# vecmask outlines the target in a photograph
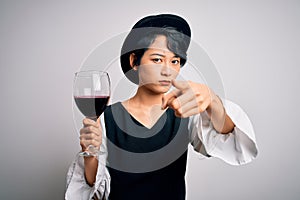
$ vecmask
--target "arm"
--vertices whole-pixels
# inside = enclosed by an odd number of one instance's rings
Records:
[[[82,148],[82,151],[86,151],[89,145],[93,145],[96,149],[100,149],[100,146],[102,142],[102,129],[100,123],[100,117],[96,122],[87,118],[83,120],[83,127],[80,131],[80,144]],[[96,179],[97,170],[98,166],[98,161],[96,157],[92,156],[93,157],[84,157],[84,171],[86,180],[88,184],[88,185],[93,186],[94,183]]]
[[[171,82],[176,89],[167,94],[163,97],[162,108],[166,108],[168,106],[174,110],[177,117],[189,117],[189,130],[192,144],[195,150],[208,157],[217,157],[233,165],[243,164],[249,162],[257,156],[257,148],[253,128],[251,123],[247,116],[240,107],[233,103],[225,100],[223,102],[205,85],[187,81],[175,81]]]
[[[67,175],[67,183],[65,195],[65,200],[81,199],[85,199],[89,200],[96,196],[99,199],[107,199],[109,195],[110,189],[110,176],[108,171],[106,167],[103,163],[104,159],[107,159],[103,156],[104,157],[99,156],[98,166],[97,171],[96,179],[92,187],[87,183],[84,170],[85,166],[84,165],[84,160],[82,156],[77,155],[76,159],[73,162],[69,168]]]
[[[213,125],[217,132],[225,134],[231,133],[235,126],[235,125],[229,116],[228,116],[221,100],[217,95],[213,94],[213,98],[211,102],[211,103],[206,110],[207,113]]]
[[[86,181],[87,181],[88,185],[92,187],[94,185],[96,178],[97,171],[98,167],[98,162],[97,158],[93,156],[94,157],[84,157],[84,169]]]
[[[226,134],[219,134],[214,128],[211,120],[207,113],[208,112],[204,112],[190,117],[189,124],[189,130],[191,141],[191,143],[196,151],[200,153],[201,157],[215,157],[220,159],[232,165],[238,165],[245,164],[250,162],[257,157],[258,149],[254,132],[253,127],[246,113],[236,104],[230,101],[222,99],[223,104],[226,112],[235,125],[234,129],[230,133]]]
[[[91,160],[86,160],[81,156],[77,155],[76,158],[71,165],[68,171],[67,176],[67,184],[66,188],[65,199],[71,199],[69,200],[78,199],[92,199],[93,197],[97,197],[97,199],[107,199],[109,195],[110,191],[110,176],[107,168],[106,167],[107,154],[106,139],[106,133],[105,126],[101,126],[104,124],[104,118],[101,114],[100,119],[101,123],[100,124],[102,132],[102,138],[100,148],[102,153],[98,157],[98,159],[91,157]],[[84,148],[81,150],[85,150]]]

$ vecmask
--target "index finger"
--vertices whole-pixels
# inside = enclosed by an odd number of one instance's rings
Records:
[[[84,127],[89,126],[93,126],[97,128],[101,127],[100,126],[100,117],[96,120],[98,121],[95,121],[91,119],[87,118],[83,119],[83,123]]]
[[[169,93],[163,96],[162,101],[162,109],[165,109],[174,99],[178,97],[185,91],[190,88],[190,84],[189,81],[180,81],[173,79],[172,82],[172,84],[176,89],[173,90]]]
[[[190,84],[189,81],[182,81],[176,80],[172,80],[172,85],[176,88],[182,91],[186,90],[190,88]]]

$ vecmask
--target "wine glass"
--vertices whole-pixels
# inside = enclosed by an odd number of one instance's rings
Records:
[[[88,118],[97,121],[98,117],[102,114],[106,107],[108,103],[110,95],[110,80],[109,76],[107,72],[101,71],[89,70],[91,71],[80,71],[75,73],[74,85],[73,92],[74,99],[77,106],[81,113]],[[99,150],[92,145],[89,145],[86,151],[80,153],[81,156],[99,156]]]

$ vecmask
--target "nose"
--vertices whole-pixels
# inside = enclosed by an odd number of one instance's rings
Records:
[[[161,70],[161,75],[164,76],[168,76],[166,77],[171,76],[172,72],[172,70],[170,66],[168,66],[170,65],[165,63],[162,67]]]

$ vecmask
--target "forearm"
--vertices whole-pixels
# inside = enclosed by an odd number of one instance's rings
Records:
[[[215,95],[215,96],[212,101],[210,106],[206,110],[208,114],[215,129],[220,133],[226,134],[232,132],[232,129],[233,131],[235,125],[229,116],[227,115],[220,98]]]
[[[85,177],[88,184],[88,185],[93,186],[96,180],[96,176],[98,167],[98,160],[97,158],[93,156],[94,157],[84,157],[84,166]]]

